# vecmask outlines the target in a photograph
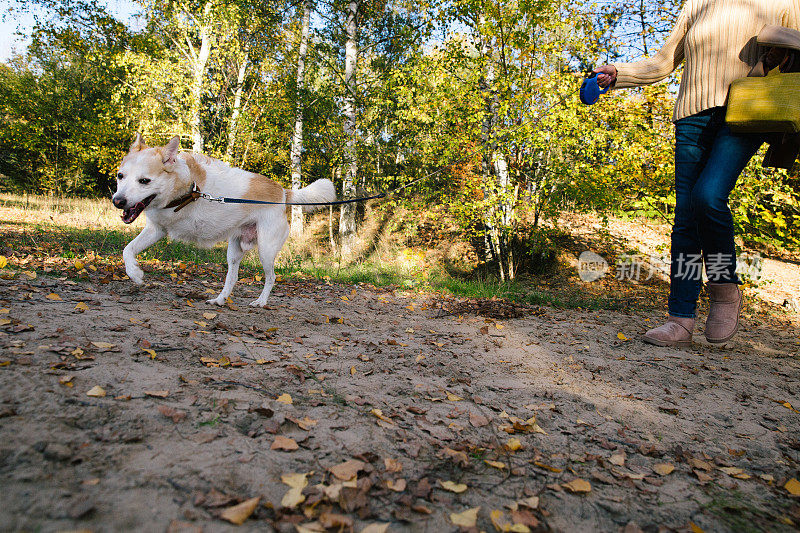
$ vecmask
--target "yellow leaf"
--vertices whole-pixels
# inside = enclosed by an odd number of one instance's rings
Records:
[[[262,365],[270,362],[270,360],[266,359],[257,359],[256,362],[256,364]]]
[[[628,341],[629,339],[621,332],[617,334],[617,338],[620,340],[624,341]]]
[[[146,396],[162,398],[166,398],[168,396],[169,392],[168,390],[156,390],[152,391],[143,391]]]
[[[485,460],[485,463],[495,468],[500,469],[504,469],[506,468],[506,464],[502,462],[489,460]]]
[[[477,520],[478,512],[480,511],[480,507],[468,509],[460,513],[450,513],[450,519],[453,524],[457,526],[469,528],[475,527]]]
[[[570,492],[577,493],[587,493],[591,491],[591,487],[590,483],[580,478],[577,478],[568,483],[562,484],[562,487]]]
[[[217,313],[213,312],[204,312],[202,316],[209,321],[217,316]]]
[[[343,481],[350,481],[356,478],[359,471],[363,469],[366,465],[364,462],[356,460],[349,460],[337,465],[329,468],[328,470],[337,478]]]
[[[704,530],[698,526],[694,523],[690,521],[689,524],[692,533],[704,533]]]
[[[522,448],[522,444],[520,440],[517,438],[513,437],[508,440],[505,446],[509,451],[516,451]]]
[[[389,489],[396,492],[402,492],[406,489],[407,485],[406,480],[401,478],[395,481],[393,480],[389,480],[385,483]]]
[[[81,260],[77,259],[74,262],[74,266],[76,270],[80,271],[81,270],[85,267],[84,263]]]
[[[666,476],[673,472],[675,468],[674,465],[667,463],[660,463],[653,465],[653,471],[662,476]]]
[[[7,266],[8,262],[6,257],[1,255],[0,256],[0,268],[4,268]]]
[[[13,322],[9,319],[3,318],[4,319],[0,319],[0,326],[4,326],[12,323]]]
[[[295,440],[284,436],[278,435],[273,442],[271,446],[271,450],[276,450],[293,451],[299,449],[299,446]]]
[[[86,395],[92,397],[104,397],[106,396],[106,392],[103,388],[98,385],[87,391]]]
[[[278,397],[276,399],[277,402],[282,403],[288,405],[292,405],[293,403],[292,397],[287,393],[283,393],[285,394],[282,394]]]
[[[495,528],[499,532],[524,533],[530,533],[530,529],[524,524],[513,524],[505,515],[502,510],[491,510],[490,517],[491,521]]]
[[[354,375],[358,372],[357,371],[355,366],[351,366],[350,370],[350,374],[353,375]]]
[[[281,481],[285,484],[291,487],[283,497],[281,501],[281,506],[288,508],[293,508],[305,501],[305,497],[302,493],[302,490],[308,485],[307,477],[311,473],[295,473],[291,474],[285,474],[281,476]]]
[[[208,324],[204,321],[194,321],[195,324],[202,328],[208,327],[207,326]]]
[[[186,300],[186,302],[187,306],[192,307],[194,307],[194,305],[192,301],[192,300],[188,299],[190,300]]]
[[[84,302],[80,302],[76,304],[75,309],[81,312],[86,312],[84,311],[90,310],[89,309],[88,305]]]
[[[463,398],[449,392],[447,392],[447,400],[455,402],[464,400],[463,399]]]
[[[23,271],[22,274],[29,278],[30,280],[34,280],[38,277],[37,276],[36,272],[32,271]]]
[[[6,308],[2,308],[1,310],[0,308],[0,314],[8,314],[10,313],[10,309]]]
[[[150,357],[153,361],[157,356],[157,355],[155,351],[151,349],[147,348],[145,348],[142,350],[151,356]]]
[[[116,345],[111,343],[101,341],[97,341],[97,342],[94,341],[90,343],[95,347],[100,350],[110,350],[116,347]]]
[[[363,533],[384,533],[388,530],[389,524],[387,523],[374,523],[368,525],[360,531]]]
[[[439,481],[440,486],[444,489],[456,493],[461,493],[465,492],[468,488],[466,484],[455,483],[449,480],[447,481]]]
[[[394,423],[391,418],[389,418],[384,415],[383,414],[381,409],[372,409],[370,412],[376,417],[381,420],[390,424],[394,424]]]
[[[349,301],[349,298],[346,296],[341,296],[340,299],[344,301]]]
[[[564,470],[563,469],[551,466],[546,464],[539,461],[534,461],[534,464],[539,467],[555,473],[560,473]]]
[[[240,525],[251,516],[257,507],[261,497],[254,497],[234,506],[228,508],[223,511],[220,516],[221,518],[230,522],[236,525]]]
[[[71,375],[66,375],[68,376],[63,376],[58,379],[59,383],[68,387],[73,387],[73,385],[72,381],[75,377]]]
[[[784,487],[791,495],[796,496],[800,495],[800,483],[796,478],[791,478],[785,483]]]
[[[62,301],[62,299],[58,294],[54,293],[51,293],[47,295],[46,298],[53,301]]]

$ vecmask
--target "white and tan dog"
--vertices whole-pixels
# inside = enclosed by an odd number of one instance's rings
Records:
[[[300,190],[288,190],[266,177],[229,166],[224,162],[199,154],[180,152],[180,139],[176,135],[165,147],[147,147],[138,132],[129,152],[122,160],[117,177],[117,190],[112,198],[114,205],[123,211],[121,219],[129,225],[144,211],[147,215],[146,226],[140,234],[124,248],[123,255],[127,274],[135,284],[142,284],[143,274],[135,256],[166,236],[210,248],[220,241],[228,241],[227,256],[228,269],[224,286],[219,296],[207,302],[223,306],[237,281],[240,262],[247,251],[257,245],[265,276],[265,282],[261,295],[250,305],[264,308],[275,281],[274,262],[289,233],[285,202],[306,203],[335,201],[336,195],[331,180],[321,179]],[[192,201],[191,193],[193,189],[215,196],[277,202],[281,205],[225,204],[203,200]],[[313,211],[317,205],[302,208],[307,212]]]

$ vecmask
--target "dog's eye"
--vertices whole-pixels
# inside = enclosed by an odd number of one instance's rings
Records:
[[[149,184],[151,180],[147,178],[140,178],[138,181],[139,183],[144,185]]]
[[[117,175],[117,179],[120,180],[121,180],[125,177],[124,176],[122,173],[118,173]]]

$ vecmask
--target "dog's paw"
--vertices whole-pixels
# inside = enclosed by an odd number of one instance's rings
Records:
[[[144,280],[144,272],[139,268],[129,268],[131,269],[126,269],[126,273],[133,282],[138,285],[142,285]]]
[[[224,306],[226,303],[226,298],[221,297],[223,296],[218,296],[217,298],[206,300],[206,303],[219,306]]]
[[[267,299],[263,299],[259,298],[260,299],[255,300],[249,304],[252,307],[258,307],[262,308],[266,307],[267,303]]]

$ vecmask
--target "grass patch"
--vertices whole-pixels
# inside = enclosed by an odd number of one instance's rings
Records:
[[[293,256],[288,250],[279,256],[275,272],[285,278],[308,278],[345,284],[369,283],[378,286],[399,288],[424,292],[438,292],[466,298],[497,298],[525,304],[589,310],[618,309],[626,304],[625,300],[590,295],[572,287],[544,290],[533,281],[503,282],[491,279],[470,279],[450,274],[442,270],[424,271],[418,268],[403,267],[396,263],[379,262],[367,260],[348,265],[342,264],[331,258],[321,261]],[[140,228],[87,228],[51,223],[35,223],[6,220],[0,223],[3,239],[0,254],[41,257],[58,257],[70,260],[90,256],[105,257],[120,265],[123,248],[134,238]],[[166,264],[182,262],[200,265],[213,265],[212,269],[203,269],[198,275],[218,275],[226,266],[226,253],[224,244],[208,249],[164,239],[141,254],[139,258],[144,265]],[[260,275],[262,270],[256,253],[250,251],[242,262],[240,273],[242,277]]]

